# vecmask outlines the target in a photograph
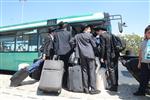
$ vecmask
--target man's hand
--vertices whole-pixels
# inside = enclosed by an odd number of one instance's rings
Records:
[[[58,55],[54,55],[53,57],[53,61],[54,60],[58,59]]]
[[[101,57],[100,62],[104,63],[104,59],[102,58]]]
[[[45,55],[44,57],[42,57],[43,60],[47,60],[46,59]]]
[[[46,55],[44,53],[42,59],[45,60],[46,59]]]
[[[78,58],[74,58],[74,64],[77,65],[78,63]]]
[[[138,69],[141,69],[141,63],[138,63],[138,67],[137,65]]]

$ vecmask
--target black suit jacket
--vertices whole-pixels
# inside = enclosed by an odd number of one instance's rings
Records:
[[[74,38],[71,39],[70,43],[74,48],[75,46],[75,56],[79,58],[82,56],[83,57],[94,59],[95,58],[94,49],[95,47],[96,49],[96,44],[93,38],[91,33],[79,33],[81,34],[77,34]]]
[[[62,29],[57,30],[55,31],[54,40],[54,49],[56,54],[59,55],[64,55],[68,53],[71,49],[69,42],[71,38],[71,33],[72,32],[68,31]]]
[[[51,36],[49,35],[45,38],[44,43],[40,49],[44,55],[45,54],[47,55],[45,56],[50,56],[51,54],[50,53],[50,49],[51,51],[54,47],[53,46],[53,41]]]

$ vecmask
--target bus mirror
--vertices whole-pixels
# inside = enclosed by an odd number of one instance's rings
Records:
[[[118,28],[120,33],[124,32],[123,31],[123,28],[122,23],[118,22]]]

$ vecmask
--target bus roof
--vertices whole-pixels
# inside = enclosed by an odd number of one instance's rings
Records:
[[[71,16],[59,18],[56,18],[56,24],[57,24],[62,21],[65,22],[71,23],[76,22],[89,21],[93,20],[97,20],[104,19],[104,13],[92,13],[94,14],[89,14],[77,16]],[[52,20],[54,19],[50,19],[46,20],[32,22],[19,24],[14,25],[4,26],[0,27],[0,32],[10,31],[24,29],[33,28],[47,26],[47,22],[48,20]]]

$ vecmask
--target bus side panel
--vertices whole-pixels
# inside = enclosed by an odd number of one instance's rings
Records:
[[[28,52],[16,53],[12,53],[6,52],[8,53],[0,53],[0,70],[6,70],[17,71],[18,69],[18,64],[23,63],[25,63],[32,64],[33,60],[33,59],[38,58],[38,53],[36,52]]]

